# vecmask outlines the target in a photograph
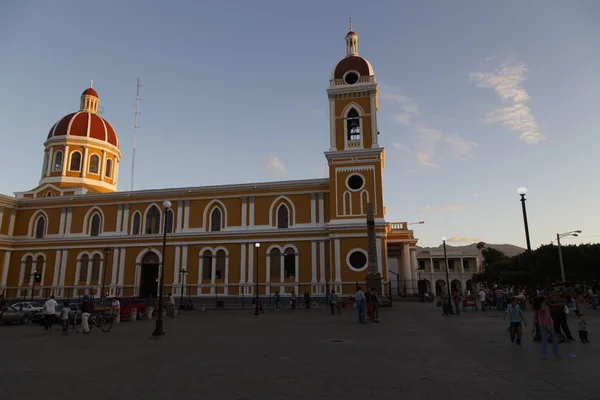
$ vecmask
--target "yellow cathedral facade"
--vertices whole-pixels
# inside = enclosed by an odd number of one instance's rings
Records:
[[[329,287],[343,294],[354,293],[356,283],[364,282],[367,273],[368,247],[366,213],[368,203],[374,203],[377,261],[384,294],[388,292],[388,263],[391,258],[400,265],[402,280],[416,282],[416,240],[406,224],[385,221],[382,175],[385,158],[384,148],[380,146],[377,122],[378,87],[372,65],[358,54],[358,35],[351,30],[346,36],[346,56],[334,67],[328,88],[330,128],[330,147],[325,152],[330,177],[319,179],[117,192],[121,153],[117,136],[111,125],[98,114],[99,97],[92,85],[82,93],[79,110],[64,117],[52,126],[45,141],[41,177],[38,187],[11,197],[0,195],[0,292],[8,298],[78,297],[85,293],[97,296],[157,296],[159,269],[164,265],[166,292],[193,297],[254,295],[257,286],[260,295],[307,293],[324,296]],[[166,254],[162,249],[163,233],[167,233]]]

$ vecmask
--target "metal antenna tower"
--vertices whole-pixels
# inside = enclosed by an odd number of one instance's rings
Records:
[[[136,104],[135,115],[134,129],[133,140],[132,163],[131,175],[130,190],[133,191],[134,189],[135,167],[136,155],[137,139],[139,127],[139,115],[141,114],[139,111],[139,105],[141,100],[140,93],[141,84],[140,83],[140,78],[137,78]]]

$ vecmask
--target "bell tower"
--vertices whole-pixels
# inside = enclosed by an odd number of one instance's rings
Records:
[[[373,69],[370,63],[358,54],[358,35],[351,29],[345,36],[346,48],[346,55],[333,69],[328,90],[330,126],[330,149],[325,154],[328,161],[331,193],[330,210],[331,222],[347,225],[352,220],[364,221],[367,215],[367,204],[372,202],[375,220],[381,220],[384,216],[382,184],[382,170],[384,166],[384,149],[379,146],[377,122],[378,96],[378,87]]]

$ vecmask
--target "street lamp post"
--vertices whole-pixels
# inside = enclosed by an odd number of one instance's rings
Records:
[[[31,294],[31,298],[30,301],[33,301],[34,295],[35,285],[37,277],[37,270],[34,270],[34,271],[31,276],[33,277],[32,288]]]
[[[558,249],[560,265],[561,274],[561,278],[562,282],[565,282],[566,280],[562,254],[561,245],[560,239],[564,237],[572,236],[576,237],[583,231],[579,230],[575,230],[577,231],[573,231],[562,233],[563,234],[558,233],[556,234]]]
[[[535,273],[533,265],[533,256],[530,241],[527,215],[525,202],[526,202],[525,196],[528,191],[526,187],[518,187],[517,192],[521,198],[520,200],[522,205],[522,210],[523,216],[527,247],[529,268],[535,282]]]
[[[259,296],[258,292],[259,288],[258,277],[258,257],[260,245],[261,244],[257,242],[255,245],[256,252],[255,253],[256,264],[255,273],[256,288],[255,289],[255,311],[254,315],[259,315]]]
[[[182,281],[181,284],[181,292],[180,309],[183,309],[184,288],[184,282],[186,273],[187,275],[187,270],[184,268],[182,268],[180,272]]]
[[[111,250],[108,246],[104,250],[104,263],[103,272],[102,285],[101,300],[104,298],[105,294],[105,282],[106,276],[107,262],[108,256]]]
[[[449,273],[449,269],[447,256],[446,241],[446,237],[442,237],[443,245],[444,255],[446,270],[446,280],[447,286],[448,302],[449,310],[452,311],[451,293],[450,288]]]
[[[160,274],[159,287],[159,306],[155,329],[152,335],[155,336],[161,336],[165,335],[163,328],[163,308],[164,286],[164,275],[166,255],[167,226],[167,215],[170,210],[171,206],[171,202],[167,200],[163,202],[164,211],[163,218],[163,241],[162,262]]]

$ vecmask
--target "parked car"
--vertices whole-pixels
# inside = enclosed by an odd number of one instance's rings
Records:
[[[74,303],[70,303],[68,307],[72,310],[69,314],[69,318],[70,322],[80,320],[81,316],[81,312],[78,304]],[[31,321],[35,323],[44,324],[45,312],[43,311],[40,312],[37,312],[31,315]],[[54,321],[59,322],[60,314],[65,305],[59,304],[56,308],[55,316],[56,320]]]
[[[120,313],[121,319],[125,319],[129,318],[132,308],[136,308],[138,315],[144,315],[147,311],[148,305],[146,301],[135,297],[117,297],[120,303]],[[94,311],[100,313],[107,313],[107,314],[112,312],[112,304],[114,297],[109,298],[104,298],[100,304],[94,305]]]
[[[30,318],[29,313],[23,312],[11,306],[7,306],[2,314],[2,318],[1,323],[7,325],[13,323],[18,323],[25,324],[29,322]]]
[[[44,305],[39,303],[33,302],[17,302],[19,303],[15,303],[11,306],[20,311],[31,314],[45,310],[44,309]]]

